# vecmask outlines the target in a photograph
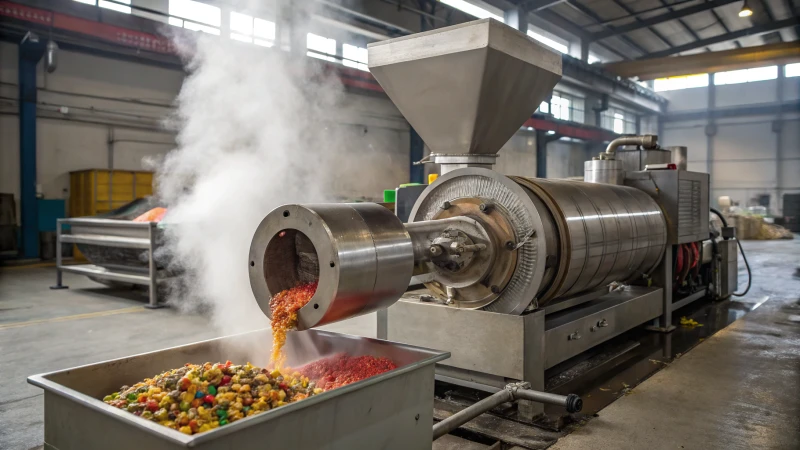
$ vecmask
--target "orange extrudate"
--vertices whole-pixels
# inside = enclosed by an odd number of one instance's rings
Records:
[[[282,351],[286,338],[287,331],[295,329],[297,324],[297,312],[310,301],[316,291],[318,283],[314,282],[296,286],[290,289],[284,290],[275,295],[270,301],[270,307],[272,314],[272,322],[273,344],[271,359],[271,363],[277,368],[282,367],[285,360],[285,356]]]
[[[341,352],[333,356],[315,361],[297,369],[302,375],[316,382],[316,386],[325,390],[330,390],[396,369],[397,365],[391,360],[385,357],[377,357],[369,355],[354,357]]]
[[[168,209],[161,207],[156,207],[133,219],[133,222],[154,222],[158,223],[162,220]]]

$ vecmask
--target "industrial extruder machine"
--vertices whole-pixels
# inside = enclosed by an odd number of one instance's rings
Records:
[[[534,423],[543,416],[543,404],[554,404],[570,413],[581,410],[581,398],[545,392],[545,371],[558,370],[624,332],[644,324],[661,333],[672,330],[672,311],[700,298],[725,299],[737,287],[736,242],[733,230],[724,226],[717,237],[709,225],[709,175],[686,170],[686,148],[660,148],[655,136],[627,136],[611,141],[606,151],[586,162],[584,181],[507,176],[491,170],[499,149],[525,122],[561,77],[561,57],[501,22],[486,19],[369,45],[370,71],[431,150],[430,161],[439,164],[441,176],[421,192],[405,222],[384,206],[372,203],[283,205],[267,215],[255,230],[247,262],[253,293],[264,313],[271,316],[270,300],[275,294],[308,282],[318,282],[313,298],[297,311],[297,332],[290,332],[285,342],[291,368],[337,353],[390,358],[396,369],[198,434],[186,435],[105,403],[102,399],[117,388],[191,362],[246,360],[266,367],[270,355],[269,331],[261,330],[31,377],[29,382],[44,389],[45,447],[53,450],[107,448],[110,441],[119,449],[235,448],[268,445],[272,448],[391,449],[430,448],[430,442],[491,408],[516,401],[514,423]],[[492,394],[433,425],[435,377],[441,383]],[[311,329],[370,312],[378,312],[378,340]],[[423,282],[425,295],[409,295],[409,286]]]
[[[306,329],[377,310],[379,338],[449,351],[452,357],[436,365],[437,380],[494,392],[515,381],[528,382],[533,389],[544,390],[545,371],[643,323],[660,332],[672,331],[672,311],[702,297],[727,298],[736,287],[736,240],[713,239],[709,225],[709,174],[686,171],[686,147],[659,148],[656,136],[622,137],[611,142],[605,152],[586,162],[584,181],[507,176],[491,170],[499,149],[522,125],[561,78],[561,58],[510,27],[487,19],[369,45],[370,71],[431,150],[430,160],[440,165],[441,176],[420,194],[406,224],[384,207],[370,203],[286,205],[271,212],[257,228],[250,251],[250,279],[257,301],[268,315],[270,295],[312,278],[320,282],[312,301],[298,312],[300,328]],[[522,401],[519,416],[530,421],[542,413],[542,404]],[[431,295],[403,296],[413,277],[423,280]]]

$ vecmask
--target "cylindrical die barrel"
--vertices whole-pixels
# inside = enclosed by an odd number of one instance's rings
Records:
[[[250,247],[249,268],[251,286],[261,309],[271,318],[269,302],[273,295],[302,283],[319,279],[317,290],[310,302],[298,311],[298,329],[306,329],[386,308],[395,302],[406,289],[413,270],[414,256],[411,239],[401,221],[388,209],[373,203],[343,204],[285,205],[274,210],[266,216],[257,229]]]

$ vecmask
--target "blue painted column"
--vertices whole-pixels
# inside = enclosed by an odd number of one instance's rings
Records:
[[[424,142],[415,130],[411,126],[410,131],[410,173],[410,182],[415,183],[425,183],[424,174],[424,165],[415,165],[414,163],[421,160],[424,156]]]
[[[21,246],[20,257],[27,259],[39,257],[38,213],[36,195],[37,174],[36,161],[36,139],[37,65],[45,50],[45,45],[29,34],[19,43],[18,80],[19,89],[20,161],[20,200],[21,222]]]

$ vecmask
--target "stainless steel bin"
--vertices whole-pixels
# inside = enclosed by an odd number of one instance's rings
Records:
[[[297,366],[342,351],[354,356],[368,355],[389,357],[398,365],[397,369],[200,434],[189,436],[106,404],[100,399],[125,384],[129,385],[166,370],[190,363],[231,360],[239,364],[248,360],[263,367],[269,358],[271,335],[269,330],[259,330],[139,355],[29,377],[28,382],[45,390],[45,448],[63,450],[81,449],[148,450],[189,448],[214,449],[267,448],[272,449],[412,449],[431,448],[433,416],[434,363],[450,357],[448,353],[386,341],[313,330],[288,333],[286,346],[289,366]]]

